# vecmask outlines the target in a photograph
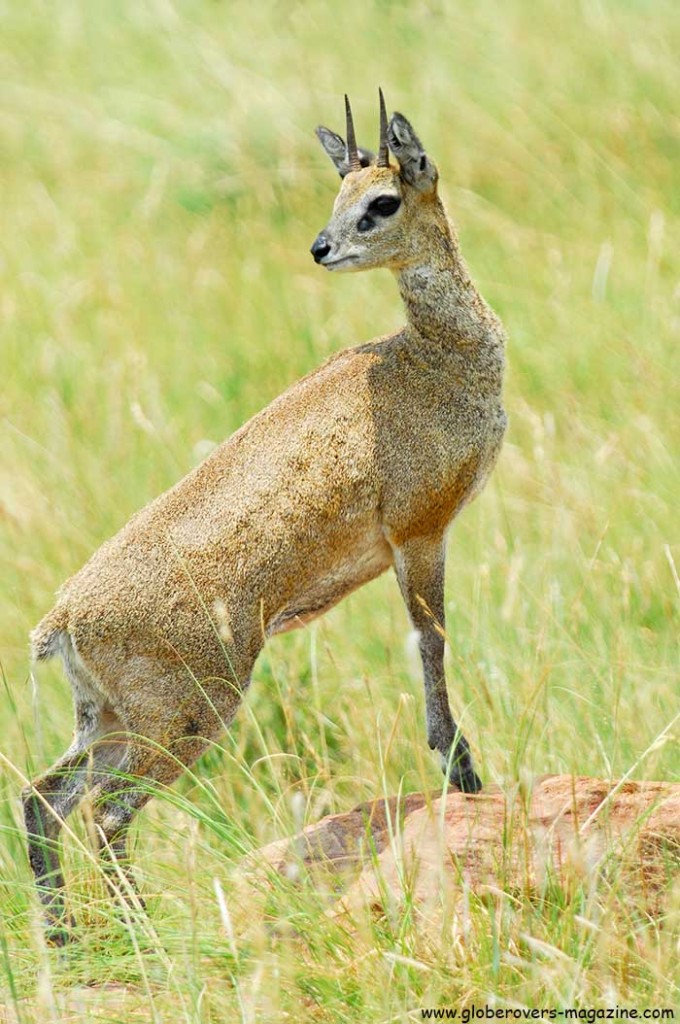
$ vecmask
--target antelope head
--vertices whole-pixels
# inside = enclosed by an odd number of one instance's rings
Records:
[[[357,147],[350,103],[346,95],[346,140],[326,127],[317,127],[316,135],[341,176],[342,182],[329,223],[318,235],[310,249],[315,261],[330,270],[353,271],[382,267],[398,271],[421,261],[423,248],[431,245],[433,225],[445,214],[437,195],[438,172],[408,120],[396,111],[388,121],[383,94],[380,89],[380,138],[377,158],[370,151]],[[397,160],[397,167],[390,163],[390,151]]]

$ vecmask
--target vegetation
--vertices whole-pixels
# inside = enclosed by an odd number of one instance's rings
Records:
[[[443,786],[438,765],[426,749],[420,677],[394,578],[385,575],[313,626],[269,643],[242,713],[224,743],[140,816],[137,867],[151,909],[148,921],[117,916],[88,853],[83,822],[74,818],[64,841],[72,907],[89,929],[65,957],[45,949],[24,849],[17,798],[22,782],[63,752],[71,731],[70,695],[57,663],[30,677],[25,637],[63,581],[140,506],[167,487],[276,394],[336,350],[397,327],[402,317],[394,283],[385,272],[332,278],[313,265],[307,248],[328,217],[338,183],[311,130],[318,122],[342,126],[342,92],[351,92],[361,144],[376,145],[378,84],[415,125],[441,169],[443,191],[480,289],[506,322],[510,337],[506,400],[512,426],[491,484],[451,531],[448,592],[449,690],[486,782],[507,785],[547,772],[677,780],[678,614],[680,551],[677,528],[680,347],[679,22],[674,0],[507,1],[294,3],[188,0],[23,2],[1,6],[0,189],[1,222],[0,657],[4,682],[0,822],[0,996],[10,1020],[351,1022],[420,1020],[420,1006],[673,1006],[677,999],[678,890],[662,920],[651,920],[611,873],[566,899],[557,889],[538,902],[519,896],[471,905],[464,925],[450,913],[433,939],[408,904],[394,917],[353,922],[330,916],[325,895],[277,881],[262,904],[240,898],[233,869],[244,852],[366,798]]]

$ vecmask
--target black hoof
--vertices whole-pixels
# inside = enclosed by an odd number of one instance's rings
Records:
[[[45,938],[48,945],[58,948],[62,948],[74,942],[76,938],[73,928],[69,926],[61,925],[57,926],[53,925],[46,928],[45,933]]]
[[[482,788],[482,782],[472,766],[472,761],[468,750],[464,749],[456,757],[454,753],[453,758],[442,756],[442,769],[445,775],[448,775],[449,783],[457,788],[462,792],[468,794],[478,793]]]
[[[449,776],[450,783],[458,788],[462,793],[469,794],[474,794],[479,792],[483,789],[481,780],[472,767],[463,772],[459,771],[454,767]]]

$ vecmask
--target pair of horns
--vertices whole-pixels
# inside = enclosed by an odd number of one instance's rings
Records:
[[[352,113],[349,98],[345,93],[346,129],[347,161],[350,171],[362,170],[362,165],[357,146]],[[389,162],[387,135],[388,124],[383,91],[379,87],[380,121],[380,138],[378,155],[375,166],[380,167],[389,167]]]

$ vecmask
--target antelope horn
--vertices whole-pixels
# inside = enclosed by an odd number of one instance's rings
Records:
[[[362,169],[361,163],[358,151],[355,134],[352,113],[348,96],[345,93],[346,127],[347,161],[350,171],[357,171]]]
[[[379,88],[380,116],[380,136],[378,157],[376,163],[376,167],[389,167],[389,157],[387,137],[387,130],[388,124],[384,96],[381,88]]]

